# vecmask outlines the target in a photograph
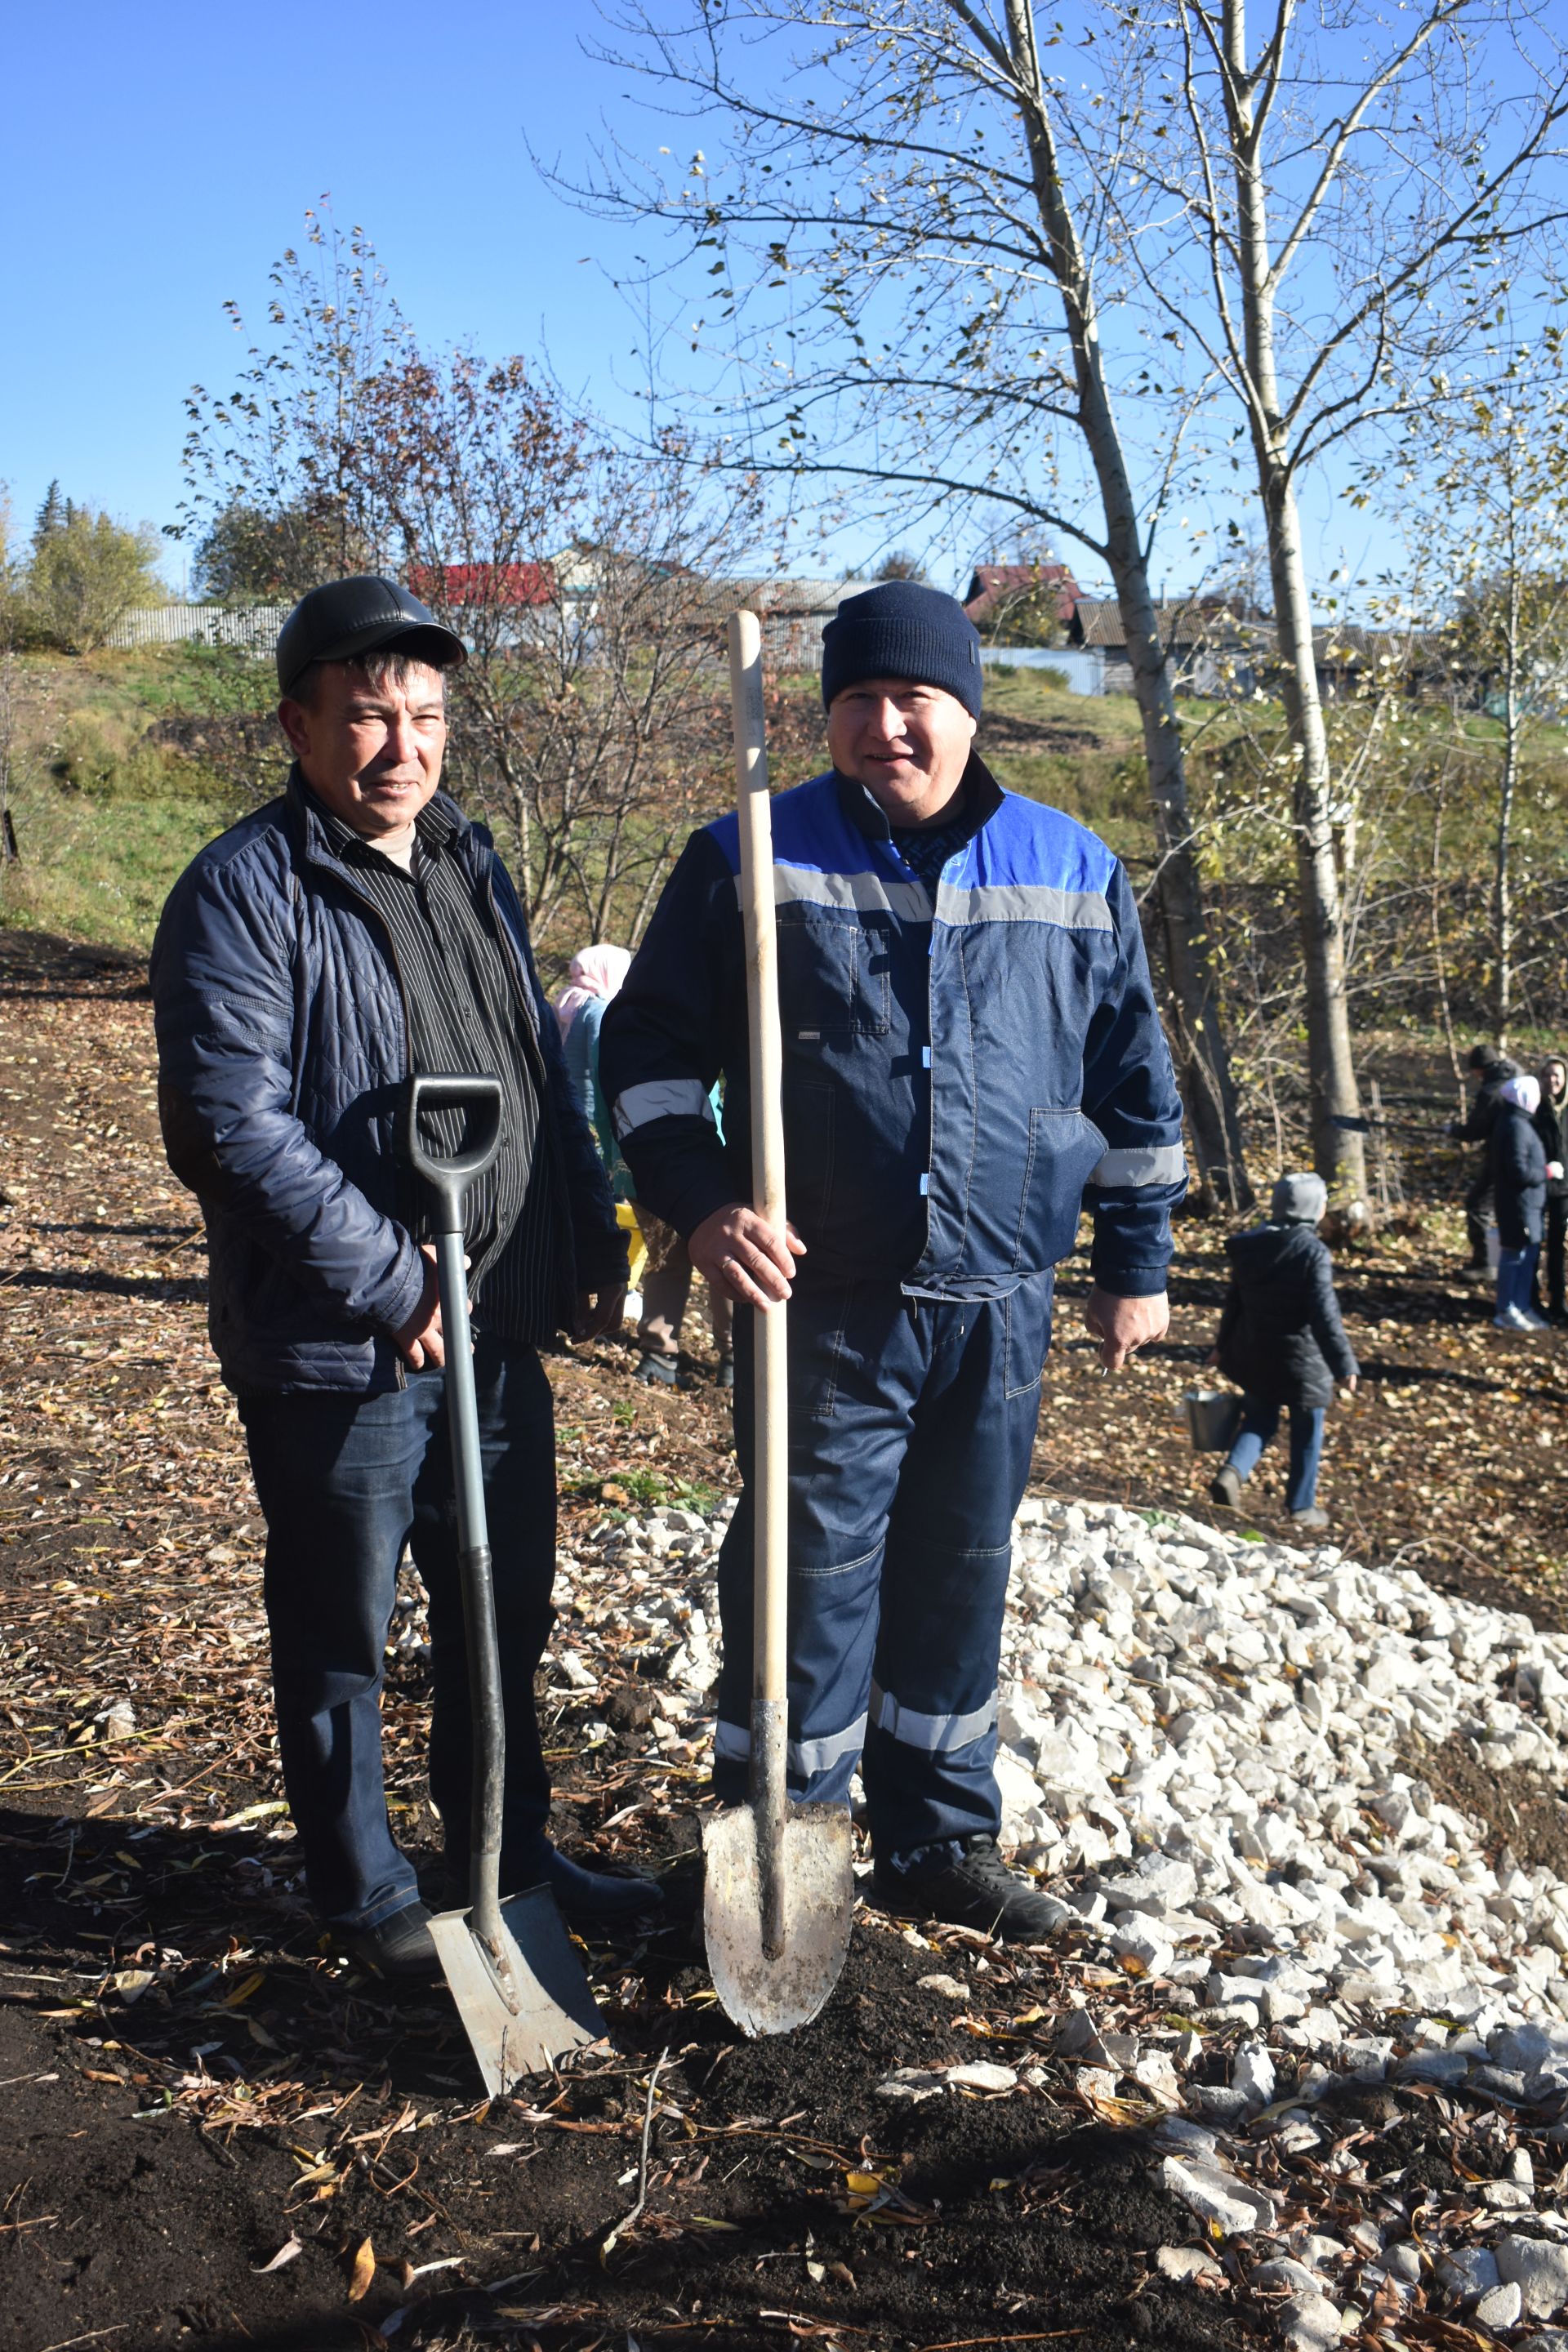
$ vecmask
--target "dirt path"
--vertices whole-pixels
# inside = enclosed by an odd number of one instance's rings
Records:
[[[200,1234],[156,1148],[150,1016],[132,966],[9,933],[0,936],[0,1285],[6,1330],[0,1439],[0,2347],[17,2352],[91,2341],[124,2352],[183,2343],[306,2347],[616,2343],[892,2346],[1045,2342],[1218,2347],[1263,2339],[1268,2318],[1234,2276],[1217,2289],[1163,2276],[1156,2250],[1200,2242],[1199,2224],[1163,2192],[1135,2111],[1113,2131],[1050,2051],[1053,2014],[1089,1995],[1101,2021],[1159,2029],[1157,1996],[1063,1948],[1011,1962],[960,1933],[929,1943],[863,1912],[845,1982],[818,2023],[782,2046],[741,2044],[715,2008],[688,1927],[637,1951],[592,1955],[613,2046],[526,2102],[482,2106],[445,1998],[395,2000],[323,1953],[299,1895],[269,1731],[256,1516],[235,1417],[205,1346]],[[1334,1434],[1327,1497],[1358,1557],[1415,1559],[1429,1576],[1558,1622],[1552,1568],[1563,1549],[1560,1345],[1493,1347],[1474,1295],[1442,1281],[1436,1241],[1415,1234],[1358,1266],[1354,1330],[1371,1394]],[[1221,1262],[1202,1227],[1185,1228],[1172,1343],[1128,1381],[1102,1381],[1065,1312],[1037,1471],[1041,1486],[1166,1506],[1203,1489],[1173,1414],[1217,1313]],[[624,1503],[710,1499],[733,1483],[725,1412],[710,1385],[650,1398],[620,1348],[556,1358],[565,1532]],[[588,1694],[552,1666],[543,1696],[567,1840],[677,1867],[694,1853],[700,1764],[675,1753],[649,1770],[636,1667]],[[427,1856],[420,1669],[400,1659],[386,1708],[393,1798],[410,1848]],[[1037,2072],[1025,2089],[895,2107],[875,2095],[889,2068],[979,2058]],[[647,2210],[606,2258],[603,2242],[639,2195],[646,2151]],[[617,1736],[585,1755],[584,1727],[602,1713]]]

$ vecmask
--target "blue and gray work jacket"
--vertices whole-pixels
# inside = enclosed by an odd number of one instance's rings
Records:
[[[1001,790],[976,757],[963,780],[973,830],[942,867],[933,898],[903,862],[883,813],[858,783],[830,772],[775,798],[772,808],[778,933],[788,1215],[809,1247],[801,1276],[898,1280],[910,1293],[957,1299],[998,1298],[1071,1252],[1085,1196],[1094,1212],[1093,1278],[1122,1297],[1161,1293],[1172,1251],[1170,1214],[1186,1189],[1181,1106],[1152,993],[1136,908],[1121,864],[1097,836],[1061,813]],[[686,1235],[719,1206],[752,1198],[745,970],[739,889],[739,823],[732,814],[691,836],[601,1033],[601,1079],[640,1199]],[[708,1097],[721,1069],[727,1075],[726,1143],[720,1142]]]

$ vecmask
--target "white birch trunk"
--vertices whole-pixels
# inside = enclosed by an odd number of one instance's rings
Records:
[[[1494,887],[1494,1024],[1499,1050],[1506,1052],[1513,1008],[1513,916],[1511,877],[1511,823],[1518,784],[1521,717],[1520,689],[1521,655],[1521,584],[1517,556],[1510,563],[1505,659],[1504,739],[1495,852]]]
[[[1272,273],[1265,185],[1251,103],[1252,82],[1247,60],[1245,0],[1225,0],[1224,30],[1229,76],[1230,142],[1237,194],[1240,290],[1251,436],[1266,520],[1288,730],[1294,757],[1293,811],[1305,982],[1313,1160],[1338,1206],[1365,1212],[1365,1155],[1362,1135],[1333,1122],[1361,1116],[1352,1055],[1346,984],[1342,896],[1334,852],[1330,762],[1315,662],[1310,608],[1288,442],[1279,397],[1274,340],[1275,280]]]
[[[1140,710],[1159,860],[1157,892],[1170,992],[1173,1046],[1202,1186],[1216,1203],[1242,1210],[1252,1203],[1236,1095],[1224,1034],[1202,883],[1195,857],[1179,723],[1166,656],[1160,638],[1138,512],[1105,373],[1092,278],[1063,189],[1036,41],[1032,0],[1006,0],[1007,42],[1029,148],[1036,199],[1062,299],[1075,362],[1079,421],[1101,494],[1106,541]]]

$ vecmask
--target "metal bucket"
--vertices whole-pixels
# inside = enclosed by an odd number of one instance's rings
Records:
[[[1194,1453],[1227,1451],[1237,1433],[1242,1412],[1242,1399],[1232,1391],[1187,1391],[1183,1397],[1183,1412]]]

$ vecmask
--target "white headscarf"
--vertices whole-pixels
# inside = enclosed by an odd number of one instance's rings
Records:
[[[631,952],[623,947],[608,943],[596,943],[576,953],[569,968],[569,982],[555,1001],[555,1010],[563,1039],[577,1012],[591,1000],[613,998],[619,991],[632,961]]]
[[[1539,1108],[1541,1100],[1541,1087],[1537,1078],[1528,1074],[1521,1073],[1506,1081],[1500,1089],[1500,1097],[1531,1117]]]

